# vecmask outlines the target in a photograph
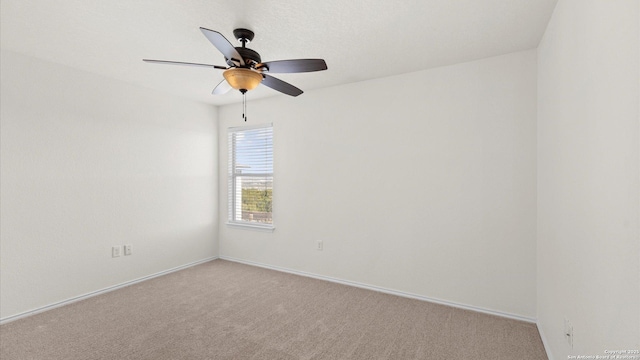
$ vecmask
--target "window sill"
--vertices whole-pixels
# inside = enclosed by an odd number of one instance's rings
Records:
[[[276,228],[272,225],[261,225],[246,223],[231,222],[227,222],[226,225],[230,227],[235,228],[251,230],[265,232],[273,232]]]

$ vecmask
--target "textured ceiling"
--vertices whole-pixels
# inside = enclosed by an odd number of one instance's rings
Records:
[[[200,26],[219,31],[236,46],[240,46],[231,33],[235,27],[247,27],[256,33],[255,40],[247,46],[258,51],[264,61],[298,58],[324,58],[329,66],[326,72],[275,75],[305,90],[405,73],[533,48],[538,44],[557,0],[417,0],[397,1],[375,0],[346,1],[342,0],[307,1],[245,0],[198,0],[188,1],[166,0],[0,0],[0,48],[25,54],[165,92],[217,105],[240,101],[240,93],[233,92],[220,96],[211,96],[211,91],[222,78],[221,70],[204,68],[148,64],[140,60],[146,58],[225,65],[223,57],[199,31]],[[248,94],[249,98],[284,95],[262,86]]]

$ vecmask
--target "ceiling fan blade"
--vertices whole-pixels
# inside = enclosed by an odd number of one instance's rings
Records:
[[[245,65],[244,61],[242,57],[235,48],[223,35],[216,31],[200,27],[200,29],[207,38],[227,59],[239,62],[240,65]]]
[[[213,95],[221,95],[226,93],[233,88],[231,86],[226,80],[227,79],[223,79],[214,89],[212,92]]]
[[[147,59],[143,59],[144,62],[160,64],[181,65],[191,66],[206,67],[218,69],[227,69],[226,67],[214,65],[197,63],[179,62],[175,61],[155,60]]]
[[[265,62],[257,66],[257,70],[265,66],[267,68],[263,70],[271,73],[294,73],[309,72],[327,70],[326,62],[322,59],[295,59],[293,60],[285,60]]]
[[[281,92],[288,95],[296,97],[304,92],[296,87],[288,83],[274,77],[264,74],[263,75],[264,79],[261,83],[273,89]]]

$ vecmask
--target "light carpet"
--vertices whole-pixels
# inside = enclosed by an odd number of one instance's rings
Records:
[[[547,359],[536,325],[518,321],[275,271],[221,260],[216,260],[143,282],[0,326],[0,356],[1,360],[20,359],[72,360],[77,359],[152,359],[156,360],[197,359],[379,359],[531,360]]]

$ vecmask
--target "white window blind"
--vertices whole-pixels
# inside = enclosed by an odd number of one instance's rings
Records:
[[[273,181],[273,125],[268,126],[252,127],[230,128],[228,133],[229,173],[228,199],[229,207],[229,222],[233,224],[273,228],[272,211]]]

